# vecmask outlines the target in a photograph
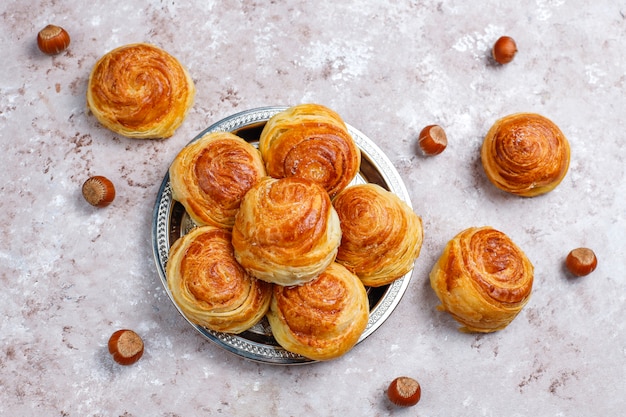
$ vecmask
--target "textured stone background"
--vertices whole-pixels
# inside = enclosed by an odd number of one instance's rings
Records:
[[[0,414],[50,416],[189,416],[193,415],[362,416],[575,416],[620,415],[626,407],[623,386],[626,375],[625,291],[626,191],[624,168],[626,68],[626,2],[609,0],[537,0],[532,2],[367,0],[363,1],[95,1],[6,1],[0,5],[0,36],[4,43],[0,72],[0,159],[2,163],[0,239],[0,337]],[[425,241],[409,288],[396,310],[380,329],[344,357],[332,362],[293,367],[258,364],[231,355],[201,337],[178,313],[163,290],[155,268],[150,241],[153,206],[161,180],[175,154],[200,131],[231,113],[261,106],[298,104],[317,101],[334,109],[382,148],[406,181],[415,211],[424,219]],[[450,317],[435,310],[437,301],[428,283],[428,273],[446,242],[463,228],[488,224],[507,233],[527,254],[536,267],[534,294],[528,306],[506,330],[492,335],[461,335]],[[101,127],[85,107],[86,80],[96,59],[115,47],[132,42],[151,42],[167,50],[188,68],[197,86],[196,102],[181,128],[168,140],[141,141],[122,138]],[[496,119],[516,111],[534,111],[554,120],[569,138],[572,149],[571,169],[562,184],[549,195],[526,200],[498,192],[485,178],[478,155],[483,136]],[[130,368],[115,365],[106,351],[109,334],[121,327],[133,328],[145,338],[145,358]],[[416,409],[398,411],[385,400],[384,389],[398,375],[415,376],[423,385],[423,397]],[[90,175],[107,175],[117,186],[118,197],[110,207],[100,210],[89,207],[80,196],[80,185]],[[571,279],[563,269],[563,257],[576,246],[591,246],[599,256],[599,268],[587,278]],[[73,38],[69,50],[52,58],[38,52],[35,34],[49,22],[65,27]],[[415,146],[420,128],[433,122],[443,125],[451,143],[443,155],[424,159]],[[488,58],[491,44],[504,33],[516,38],[520,51],[511,65],[497,66]]]

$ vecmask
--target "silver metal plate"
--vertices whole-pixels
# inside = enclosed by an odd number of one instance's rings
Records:
[[[158,193],[153,213],[152,239],[154,255],[158,273],[166,292],[178,310],[197,331],[210,341],[232,353],[247,359],[265,363],[287,365],[306,364],[314,361],[288,351],[279,346],[273,337],[268,323],[266,319],[247,331],[236,335],[213,331],[195,324],[188,320],[173,299],[168,287],[165,269],[171,245],[195,226],[182,205],[173,199],[168,173],[166,173]],[[411,207],[410,196],[399,174],[385,154],[368,138],[354,127],[347,125],[349,132],[362,152],[361,170],[351,184],[375,183],[394,193]],[[232,115],[210,126],[195,137],[190,143],[199,139],[207,133],[217,131],[230,131],[256,146],[262,129],[269,118],[288,107],[265,107],[245,111]],[[377,288],[367,288],[370,305],[370,312],[368,324],[358,343],[362,342],[383,324],[397,306],[408,286],[412,273],[411,271],[391,284]]]

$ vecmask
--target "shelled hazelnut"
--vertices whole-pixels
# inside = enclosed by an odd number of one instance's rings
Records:
[[[512,61],[515,56],[517,52],[517,48],[516,43],[512,37],[506,36],[501,36],[495,43],[492,49],[492,53],[493,59],[497,62],[501,64],[506,64]]]
[[[70,37],[67,31],[61,27],[54,25],[48,25],[38,33],[37,42],[39,49],[44,53],[50,55],[58,54],[68,48],[70,44]]]
[[[581,248],[572,249],[566,258],[566,266],[569,271],[576,276],[586,276],[595,270],[597,266],[597,258],[594,252],[590,249],[581,247]]]
[[[108,178],[101,176],[94,176],[87,179],[82,186],[82,192],[83,196],[88,203],[96,207],[104,207],[110,204],[114,199],[116,194],[114,185]]]
[[[122,329],[114,332],[111,336],[108,342],[108,348],[109,352],[113,357],[114,361],[122,365],[130,365],[135,363],[142,357],[144,350],[144,346],[143,341],[139,335],[132,330]]]
[[[418,142],[421,149],[425,155],[437,155],[444,151],[447,146],[447,136],[443,128],[438,125],[428,125],[420,131]]]
[[[421,397],[421,388],[419,382],[412,378],[403,376],[393,380],[389,386],[387,391],[387,395],[390,401],[396,405],[404,407],[413,406],[417,404]]]

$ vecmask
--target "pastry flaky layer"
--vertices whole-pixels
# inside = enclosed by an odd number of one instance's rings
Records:
[[[89,78],[87,90],[87,105],[100,123],[114,132],[127,137],[145,139],[170,137],[181,124],[193,103],[195,88],[192,78],[178,60],[165,51],[153,45],[142,43],[124,45],[109,52],[96,61]]]
[[[543,116],[532,113],[516,113],[497,120],[488,132],[483,142],[481,153],[482,164],[488,178],[496,187],[513,194],[528,197],[544,194],[554,189],[563,179],[568,171],[570,159],[570,149],[568,141],[559,128],[550,120]]]
[[[459,330],[467,332],[492,332],[503,329],[512,321],[527,303],[531,294],[533,282],[533,266],[524,253],[507,235],[490,227],[467,228],[446,244],[441,256],[434,266],[430,274],[431,285],[441,303],[439,309],[449,312],[462,326]]]
[[[264,127],[260,136],[259,145],[269,175],[275,178],[281,178],[294,176],[309,179],[321,184],[332,197],[347,186],[355,177],[360,169],[361,153],[344,122],[336,112],[320,104],[299,104],[279,113],[270,118]]]
[[[237,211],[244,196],[250,188],[266,175],[264,165],[259,152],[254,146],[230,132],[211,132],[189,144],[179,152],[170,167],[169,172],[173,198],[182,204],[193,221],[199,225],[212,225],[232,229]]]
[[[341,239],[341,228],[337,214],[332,206],[328,193],[318,184],[309,180],[293,177],[281,179],[265,177],[249,190],[244,197],[235,219],[232,238],[236,259],[250,274],[262,280],[282,285],[291,285],[302,284],[318,276],[335,258]]]
[[[235,260],[231,240],[231,231],[210,226],[203,226],[194,229],[176,241],[170,249],[166,270],[167,283],[174,300],[185,316],[192,322],[215,331],[230,333],[240,333],[252,327],[262,319],[268,310],[272,294],[271,285],[250,276]]]
[[[423,240],[422,220],[409,206],[396,195],[375,184],[370,183],[348,186],[333,199],[333,204],[340,220],[342,231],[342,239],[336,260],[358,276],[366,286],[376,287],[388,284],[411,271],[420,252]]]
[[[361,281],[344,267],[333,262],[319,277],[300,286],[274,286],[272,301],[267,316],[275,339],[285,349],[313,360],[328,360],[336,358],[346,353],[357,343],[367,325],[369,316],[369,303],[365,288]]]

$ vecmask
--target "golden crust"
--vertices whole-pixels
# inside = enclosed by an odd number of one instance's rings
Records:
[[[259,147],[266,165],[266,169],[269,175],[275,178],[281,178],[293,176],[309,179],[321,184],[332,197],[347,186],[356,176],[360,168],[361,154],[345,124],[337,113],[321,105],[315,104],[301,104],[290,108],[273,116],[266,124],[260,136]]]
[[[533,266],[521,249],[515,245],[507,235],[490,227],[468,228],[457,235],[446,245],[441,256],[434,266],[430,274],[431,286],[441,302],[439,309],[449,312],[463,327],[459,330],[467,332],[492,332],[504,329],[517,315],[527,303],[531,294],[533,282]]]
[[[287,287],[276,285],[267,317],[276,341],[285,349],[313,360],[328,360],[336,358],[348,352],[358,341],[367,325],[369,314],[369,304],[365,288],[358,278],[341,265],[333,263],[316,279],[300,286]]]
[[[114,132],[130,138],[166,138],[172,136],[175,130],[180,126],[193,102],[195,91],[194,83],[186,69],[175,58],[165,51],[155,46],[143,43],[124,45],[111,51],[97,61],[90,74],[87,91],[87,105],[100,123]]]
[[[237,211],[244,196],[250,188],[265,176],[265,168],[259,152],[255,147],[232,133],[226,132],[215,132],[207,134],[183,148],[175,158],[169,170],[173,198],[182,204],[194,222],[199,225],[214,225],[219,227],[232,228]]]
[[[265,177],[249,190],[245,196],[237,213],[233,230],[233,244],[237,260],[252,275],[263,280],[282,285],[292,285],[301,284],[315,278],[334,260],[341,238],[341,231],[339,220],[328,195],[320,185],[308,180],[294,177],[281,179]]]
[[[239,333],[252,327],[264,317],[269,307],[272,292],[271,285],[250,276],[236,261],[233,254],[230,231],[210,226],[197,227],[176,241],[170,249],[166,270],[167,283],[173,298],[180,309],[190,321],[215,331],[231,333]]]
[[[550,120],[540,115],[532,113],[516,113],[497,120],[488,132],[484,140],[481,151],[481,158],[483,167],[488,178],[496,187],[513,194],[530,197],[546,193],[554,189],[564,178],[568,170],[570,159],[570,148],[567,139],[558,127]]]
[[[342,230],[342,241],[337,253],[337,261],[354,273],[363,281],[364,285],[376,287],[388,284],[411,271],[420,252],[423,240],[422,219],[414,213],[412,209],[397,196],[377,185],[371,184],[350,185],[333,199],[333,205],[338,214]]]

